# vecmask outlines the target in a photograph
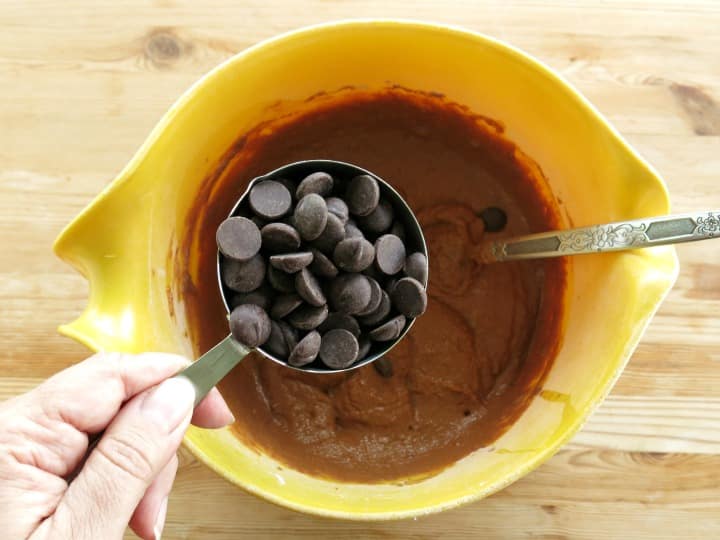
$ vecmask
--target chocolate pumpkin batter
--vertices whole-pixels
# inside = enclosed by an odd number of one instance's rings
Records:
[[[347,161],[375,172],[398,189],[418,215],[429,246],[430,273],[428,309],[404,340],[390,353],[393,375],[384,377],[372,366],[339,375],[310,375],[285,368],[252,354],[220,385],[237,418],[235,434],[249,444],[300,471],[346,481],[375,482],[422,477],[433,474],[480,447],[489,447],[517,419],[541,385],[560,341],[565,277],[565,261],[556,260],[479,265],[474,249],[486,235],[516,235],[559,227],[558,211],[539,169],[502,135],[501,126],[438,97],[395,88],[374,93],[349,90],[307,101],[304,111],[261,125],[241,138],[206,182],[183,236],[186,240],[176,275],[187,275],[183,290],[191,337],[199,355],[225,336],[228,329],[215,278],[215,231],[252,178],[296,160],[323,158]],[[477,214],[489,205],[504,208],[509,222],[501,233],[486,233]]]

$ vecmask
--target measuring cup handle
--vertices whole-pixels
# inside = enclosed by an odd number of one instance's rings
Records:
[[[184,370],[178,373],[175,377],[183,377],[189,380],[195,389],[195,407],[206,396],[208,392],[244,358],[252,351],[229,336],[221,341]]]

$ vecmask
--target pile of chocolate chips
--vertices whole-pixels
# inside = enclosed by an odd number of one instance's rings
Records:
[[[230,295],[230,328],[234,338],[249,347],[259,347],[295,367],[306,366],[318,359],[330,369],[345,369],[366,357],[370,351],[386,348],[401,335],[409,320],[423,314],[427,306],[427,259],[421,251],[406,253],[405,224],[396,218],[393,204],[383,196],[378,182],[368,174],[340,180],[324,172],[314,172],[296,184],[288,179],[263,180],[255,184],[234,214],[219,226],[216,237],[221,256],[221,278]]]

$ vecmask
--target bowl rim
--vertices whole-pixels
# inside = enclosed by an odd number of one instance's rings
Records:
[[[610,133],[626,152],[634,157],[657,182],[669,211],[670,204],[667,186],[655,168],[638,153],[588,99],[563,76],[532,55],[504,41],[458,25],[408,18],[358,18],[343,19],[296,28],[265,39],[231,56],[206,73],[185,90],[160,118],[136,152],[114,179],[60,232],[53,245],[54,253],[62,259],[66,239],[70,237],[69,231],[89,214],[116,189],[132,177],[156,142],[179,113],[193,98],[199,89],[227,68],[262,49],[320,31],[342,28],[381,26],[444,33],[503,50],[525,65],[539,72],[567,90],[570,96]],[[220,476],[250,493],[279,506],[307,514],[353,521],[383,521],[416,517],[432,514],[478,500],[501,490],[544,463],[584,426],[590,416],[609,394],[625,367],[651,320],[671,290],[679,271],[678,259],[674,247],[669,247],[666,252],[672,259],[672,272],[668,276],[668,286],[650,306],[643,324],[637,325],[622,353],[617,369],[601,386],[595,388],[586,407],[578,411],[578,420],[559,437],[534,455],[500,482],[471,494],[419,508],[381,512],[372,512],[328,509],[291,501],[227,473],[224,468],[211,459],[200,446],[193,441],[191,432],[185,436],[183,443],[196,458]],[[92,338],[74,331],[71,327],[65,326],[59,329],[61,333],[79,341],[94,351],[100,348]]]

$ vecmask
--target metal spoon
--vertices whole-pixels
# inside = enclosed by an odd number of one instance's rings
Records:
[[[480,248],[480,258],[482,262],[496,262],[553,257],[628,250],[662,245],[697,241],[720,237],[720,211],[703,211],[705,212],[669,215],[556,231],[486,241]]]
[[[270,179],[285,178],[298,181],[312,172],[324,171],[337,178],[347,179],[366,173],[376,179],[380,187],[381,196],[392,203],[398,219],[405,225],[405,243],[414,251],[421,252],[427,256],[427,247],[419,224],[413,212],[403,198],[386,182],[371,172],[351,164],[332,160],[309,160],[289,164],[252,180],[247,189],[230,212],[230,216],[234,215],[249,194],[251,188],[258,182]],[[196,406],[210,390],[246,356],[253,351],[236,341],[229,335],[176,376],[187,378],[194,386],[196,393]],[[292,369],[316,373],[336,373],[352,370],[368,364],[380,358],[393,348],[408,332],[415,320],[410,319],[399,337],[393,341],[375,345],[376,349],[372,350],[363,360],[343,369],[332,369],[311,364],[303,367],[294,367],[260,347],[253,349],[269,360]],[[228,299],[229,292],[223,285],[220,275],[220,253],[217,255],[217,278],[224,305],[229,314],[230,310]]]

